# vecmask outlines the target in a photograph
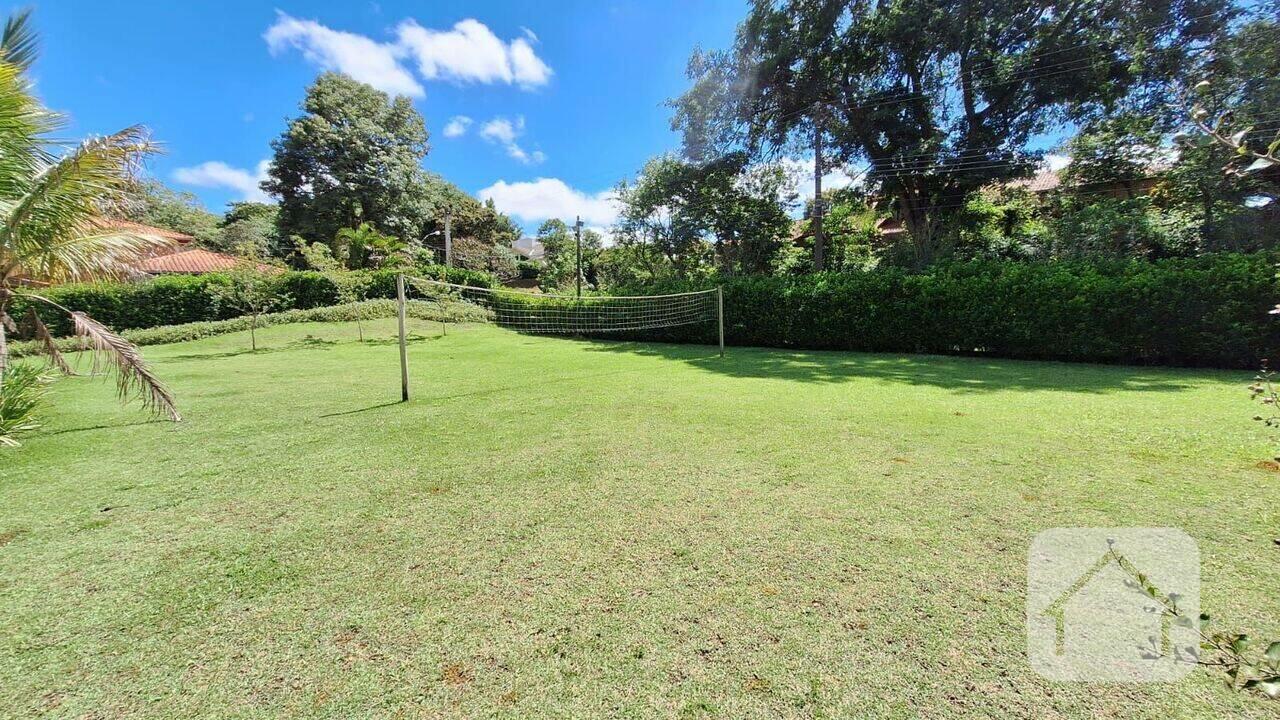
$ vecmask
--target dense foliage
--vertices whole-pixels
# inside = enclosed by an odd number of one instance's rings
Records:
[[[411,249],[421,246],[427,238],[443,230],[446,213],[453,216],[452,230],[455,237],[472,237],[491,245],[507,246],[518,237],[518,228],[491,204],[482,203],[421,166],[430,148],[425,122],[408,97],[389,95],[342,74],[324,73],[309,87],[299,116],[291,120],[282,135],[272,143],[274,153],[263,188],[279,199],[278,234],[308,249],[315,244],[330,245],[334,257],[340,259],[344,251],[338,233],[367,224],[370,229],[399,241]]]
[[[49,288],[43,295],[72,310],[87,312],[112,329],[125,330],[233,318],[248,312],[239,306],[222,300],[227,296],[217,288],[225,288],[233,282],[225,273],[194,276],[167,276],[141,283],[114,283],[70,284]],[[346,273],[283,272],[270,283],[288,302],[268,303],[275,309],[306,309],[335,305],[350,300],[344,292]],[[440,266],[421,266],[414,271],[433,278],[476,287],[492,287],[495,281],[487,274],[456,268],[447,269]],[[365,280],[361,299],[394,298],[396,270],[356,273]],[[15,312],[26,313],[29,306],[35,308],[56,337],[71,334],[71,324],[64,314],[49,312],[44,306],[19,299],[15,303]]]
[[[1274,276],[1274,254],[1216,254],[1210,256],[1152,261],[1120,260],[1034,262],[986,260],[939,264],[924,274],[882,267],[878,271],[723,278],[727,338],[730,344],[882,352],[989,355],[1014,358],[1123,363],[1234,367],[1252,367],[1260,358],[1280,352],[1280,328],[1267,313],[1280,291]],[[709,325],[660,331],[649,338],[709,342],[715,329]],[[709,283],[670,283],[644,290],[648,293],[705,288]]]

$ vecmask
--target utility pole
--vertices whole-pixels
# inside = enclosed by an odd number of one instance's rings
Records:
[[[582,272],[582,230],[583,224],[579,215],[577,216],[575,225],[576,245],[576,293],[577,297],[581,298]]]
[[[452,263],[451,223],[452,215],[452,206],[449,206],[445,215],[444,238],[445,248],[445,263],[446,267],[451,267]]]
[[[822,177],[824,173],[822,107],[815,108],[813,119],[814,125],[814,195],[813,216],[811,220],[811,224],[813,231],[813,257],[814,269],[819,272],[824,269],[825,259],[825,241],[823,228],[824,210],[824,204],[822,194]]]

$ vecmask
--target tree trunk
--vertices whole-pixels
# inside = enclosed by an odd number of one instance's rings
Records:
[[[9,350],[7,342],[7,328],[5,327],[11,302],[12,292],[6,288],[0,288],[0,390],[3,386],[9,365]]]
[[[927,199],[919,197],[908,189],[900,193],[899,198],[902,207],[903,221],[911,240],[914,253],[913,269],[921,269],[934,262],[936,251],[936,230]]]
[[[256,352],[256,329],[257,315],[254,313],[251,317],[251,351]]]

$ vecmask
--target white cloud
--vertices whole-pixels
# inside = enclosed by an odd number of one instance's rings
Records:
[[[241,200],[263,202],[271,202],[271,198],[259,188],[259,183],[265,179],[269,161],[261,160],[253,172],[243,169],[233,167],[221,161],[208,161],[193,167],[178,168],[172,175],[177,182],[198,187],[230,189],[239,193]]]
[[[483,125],[480,131],[482,137],[493,142],[512,143],[518,135],[523,132],[524,121],[522,117],[518,117],[514,123],[510,120],[502,117],[496,117]]]
[[[1069,156],[1058,154],[1048,154],[1043,157],[1042,163],[1046,169],[1055,172],[1064,168],[1072,162]]]
[[[509,156],[524,164],[536,164],[545,161],[545,154],[540,151],[527,152],[516,141],[524,132],[524,117],[519,115],[514,121],[501,117],[496,117],[484,124],[480,130],[480,136],[489,142],[502,145]]]
[[[400,63],[398,58],[403,52],[397,45],[380,43],[362,35],[333,30],[314,21],[298,19],[279,11],[277,20],[263,36],[272,54],[279,54],[291,47],[302,51],[305,58],[327,70],[336,70],[388,93],[422,97],[425,93],[424,89]]]
[[[612,224],[618,216],[615,191],[608,190],[594,194],[588,194],[572,188],[557,178],[539,178],[533,181],[508,183],[501,180],[481,190],[477,194],[482,201],[493,200],[499,210],[525,222],[535,222],[556,218],[572,223],[579,215],[585,223],[594,226],[607,226]]]
[[[441,79],[457,83],[494,83],[515,84],[528,89],[546,84],[552,73],[550,67],[536,55],[527,36],[515,39],[508,44],[495,35],[486,25],[474,19],[465,19],[455,24],[451,30],[443,31],[425,28],[410,18],[397,27],[398,47],[416,61],[420,74],[428,80]]]
[[[813,177],[814,163],[813,157],[807,158],[784,158],[779,161],[786,171],[792,182],[792,188],[798,195],[802,202],[813,199],[814,195]],[[863,173],[861,169],[851,174],[847,168],[841,167],[829,168],[823,176],[822,181],[823,190],[843,189],[861,182]]]
[[[443,129],[443,133],[446,138],[455,138],[464,135],[473,122],[472,118],[460,115],[450,119]]]
[[[513,74],[516,83],[522,87],[529,88],[545,85],[552,74],[550,67],[537,56],[530,43],[523,37],[512,42],[509,51]]]

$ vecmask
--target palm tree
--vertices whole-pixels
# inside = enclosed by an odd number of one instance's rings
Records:
[[[145,364],[137,348],[84,313],[69,310],[34,290],[44,284],[122,277],[136,261],[166,244],[163,238],[116,227],[102,219],[123,204],[142,160],[156,150],[143,127],[135,126],[101,137],[93,137],[69,148],[50,139],[50,134],[66,126],[64,118],[41,105],[25,76],[36,53],[36,37],[31,28],[29,10],[11,15],[0,34],[0,390],[10,361],[6,333],[18,330],[10,311],[15,298],[26,298],[72,316],[74,331],[97,356],[115,370],[121,397],[137,396],[148,409],[177,421],[180,417],[169,392]],[[70,371],[37,313],[29,312],[26,320],[54,365],[65,372]]]
[[[343,228],[336,234],[336,243],[340,249],[345,248],[348,269],[362,269],[368,267],[381,268],[401,257],[407,248],[406,244],[397,238],[381,233],[369,223],[365,222],[354,228]]]

